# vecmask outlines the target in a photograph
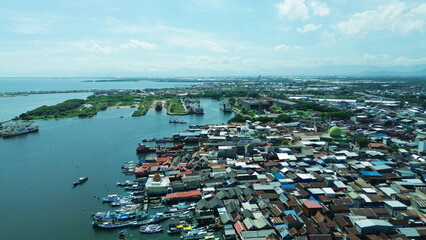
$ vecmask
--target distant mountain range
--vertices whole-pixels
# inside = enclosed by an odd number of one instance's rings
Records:
[[[354,65],[350,66],[345,65],[339,66],[324,66],[312,68],[290,68],[274,69],[273,72],[277,72],[277,75],[298,76],[338,76],[361,77],[426,77],[426,64],[422,65],[404,66],[381,67],[377,66]]]
[[[63,76],[70,77],[77,77],[81,76],[90,77],[121,76],[124,78],[130,78],[134,77],[138,78],[143,77],[165,78],[170,77],[208,77],[229,76],[256,77],[260,74],[263,76],[301,76],[348,77],[426,77],[426,64],[420,64],[422,65],[404,66],[391,66],[387,67],[360,65],[334,65],[315,67],[285,67],[263,68],[263,67],[244,69],[226,70],[212,70],[188,68],[183,68],[172,71],[160,72],[148,72],[139,71],[135,72],[121,69],[110,69],[99,72],[98,71],[88,72],[82,71],[77,75],[74,73],[68,72],[63,72]],[[32,76],[23,76],[25,77],[44,76],[40,74],[40,75],[35,74]],[[56,76],[45,76],[48,77],[58,77]]]
[[[387,77],[426,77],[426,68],[418,71],[407,72],[387,71],[381,70],[383,71],[367,71],[356,74],[354,75],[357,76],[368,76]]]

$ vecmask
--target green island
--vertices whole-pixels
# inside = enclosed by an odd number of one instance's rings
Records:
[[[148,97],[141,98],[139,103],[139,107],[138,110],[134,111],[132,115],[133,116],[141,116],[146,114],[150,108],[153,102],[156,98],[152,96],[146,96]]]
[[[187,111],[182,102],[180,98],[175,97],[171,97],[173,98],[168,99],[166,103],[167,109],[167,113],[170,115],[183,115],[187,114]]]
[[[48,106],[44,105],[33,110],[21,114],[18,118],[18,120],[27,120],[52,119],[78,117],[82,118],[95,116],[99,111],[105,110],[109,107],[130,106],[134,104],[134,100],[136,96],[128,93],[113,93],[115,94],[93,95],[89,96],[86,100],[80,99],[73,99],[67,100],[63,102],[52,106]]]

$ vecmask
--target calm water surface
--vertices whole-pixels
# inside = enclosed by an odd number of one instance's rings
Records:
[[[122,174],[120,167],[125,161],[138,160],[135,149],[137,144],[142,138],[163,137],[185,129],[189,125],[171,124],[167,123],[172,117],[165,115],[164,111],[160,113],[150,110],[146,116],[130,117],[134,109],[108,109],[89,119],[71,119],[36,121],[40,126],[40,132],[7,139],[0,139],[0,192],[2,199],[0,206],[0,239],[117,239],[119,230],[105,230],[91,228],[91,213],[111,209],[98,198],[114,193],[124,193],[123,189],[116,186],[115,181],[133,180],[133,177]],[[191,115],[178,117],[189,124],[224,123],[233,115],[220,112],[218,100],[202,99],[201,103],[204,107],[206,114],[202,116]],[[129,230],[126,239],[166,239],[178,239],[178,236],[171,237],[165,233],[150,235],[141,235],[135,227]],[[81,176],[89,176],[88,182],[73,189],[71,184]]]
[[[200,82],[158,82],[141,78],[143,81],[128,82],[124,81],[116,82],[84,82],[84,81],[112,79],[113,78],[52,78],[40,77],[10,78],[2,77],[0,80],[0,93],[11,92],[47,91],[68,90],[80,90],[103,89],[125,89],[168,88],[183,87],[202,83]]]

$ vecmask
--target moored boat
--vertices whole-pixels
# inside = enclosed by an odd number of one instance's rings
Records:
[[[88,177],[82,177],[78,179],[78,181],[71,183],[73,184],[73,188],[74,187],[81,184],[85,183],[88,179]]]
[[[104,222],[97,224],[97,227],[110,229],[114,228],[118,228],[127,227],[132,225],[130,221],[127,221],[123,222]]]
[[[137,153],[145,153],[156,152],[156,148],[152,147],[149,147],[145,145],[147,144],[143,144],[139,143],[137,148],[136,149]]]
[[[144,225],[153,224],[161,221],[165,219],[164,218],[163,214],[157,214],[155,215],[151,218],[140,222],[140,225]]]
[[[31,133],[40,131],[39,130],[39,125],[31,126],[32,122],[27,122],[29,123],[21,124],[15,124],[7,126],[2,129],[2,134],[1,134],[3,138],[9,138],[15,136]]]
[[[188,231],[184,230],[181,233],[181,239],[185,240],[189,240],[202,239],[213,235],[213,233],[209,232],[203,227],[201,228],[194,228]]]
[[[187,124],[187,122],[175,119],[171,120],[173,119],[169,120],[169,123],[180,124]]]
[[[117,194],[110,194],[112,195],[108,195],[107,197],[102,198],[103,202],[106,203],[110,203],[118,200],[119,198]]]
[[[164,153],[171,152],[175,150],[184,149],[182,148],[186,145],[184,144],[176,144],[178,145],[168,146],[160,146],[158,145],[156,149],[156,153]]]
[[[122,229],[119,233],[119,238],[117,239],[121,240],[124,240],[125,238],[125,231],[123,230]]]
[[[157,101],[155,105],[155,110],[157,111],[161,111],[163,107],[162,104],[162,102],[161,101]]]
[[[149,233],[147,234],[154,233],[158,233],[163,231],[163,229],[161,225],[153,224],[149,225],[141,226],[139,230],[140,230],[141,233]]]
[[[232,112],[232,108],[230,103],[228,101],[224,101],[220,103],[220,107],[223,112]]]

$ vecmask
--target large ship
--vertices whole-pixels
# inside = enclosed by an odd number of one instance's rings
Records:
[[[144,144],[139,143],[137,148],[136,149],[137,153],[149,153],[153,152],[160,153],[167,153],[176,150],[182,149],[185,145],[186,144],[179,144],[171,146],[162,146],[158,145],[157,147],[149,147]]]
[[[163,106],[162,107],[162,102],[161,101],[157,101],[155,105],[155,110],[157,111],[161,111]]]
[[[38,125],[32,126],[32,123],[34,122],[27,122],[23,123],[18,123],[12,124],[5,126],[3,126],[2,135],[3,138],[7,138],[11,137],[25,134],[30,133],[37,132],[39,131],[39,127]]]
[[[200,104],[196,104],[194,107],[194,113],[197,114],[204,114],[204,109]]]
[[[232,112],[232,108],[230,103],[228,101],[224,101],[220,103],[220,107],[223,112]]]

